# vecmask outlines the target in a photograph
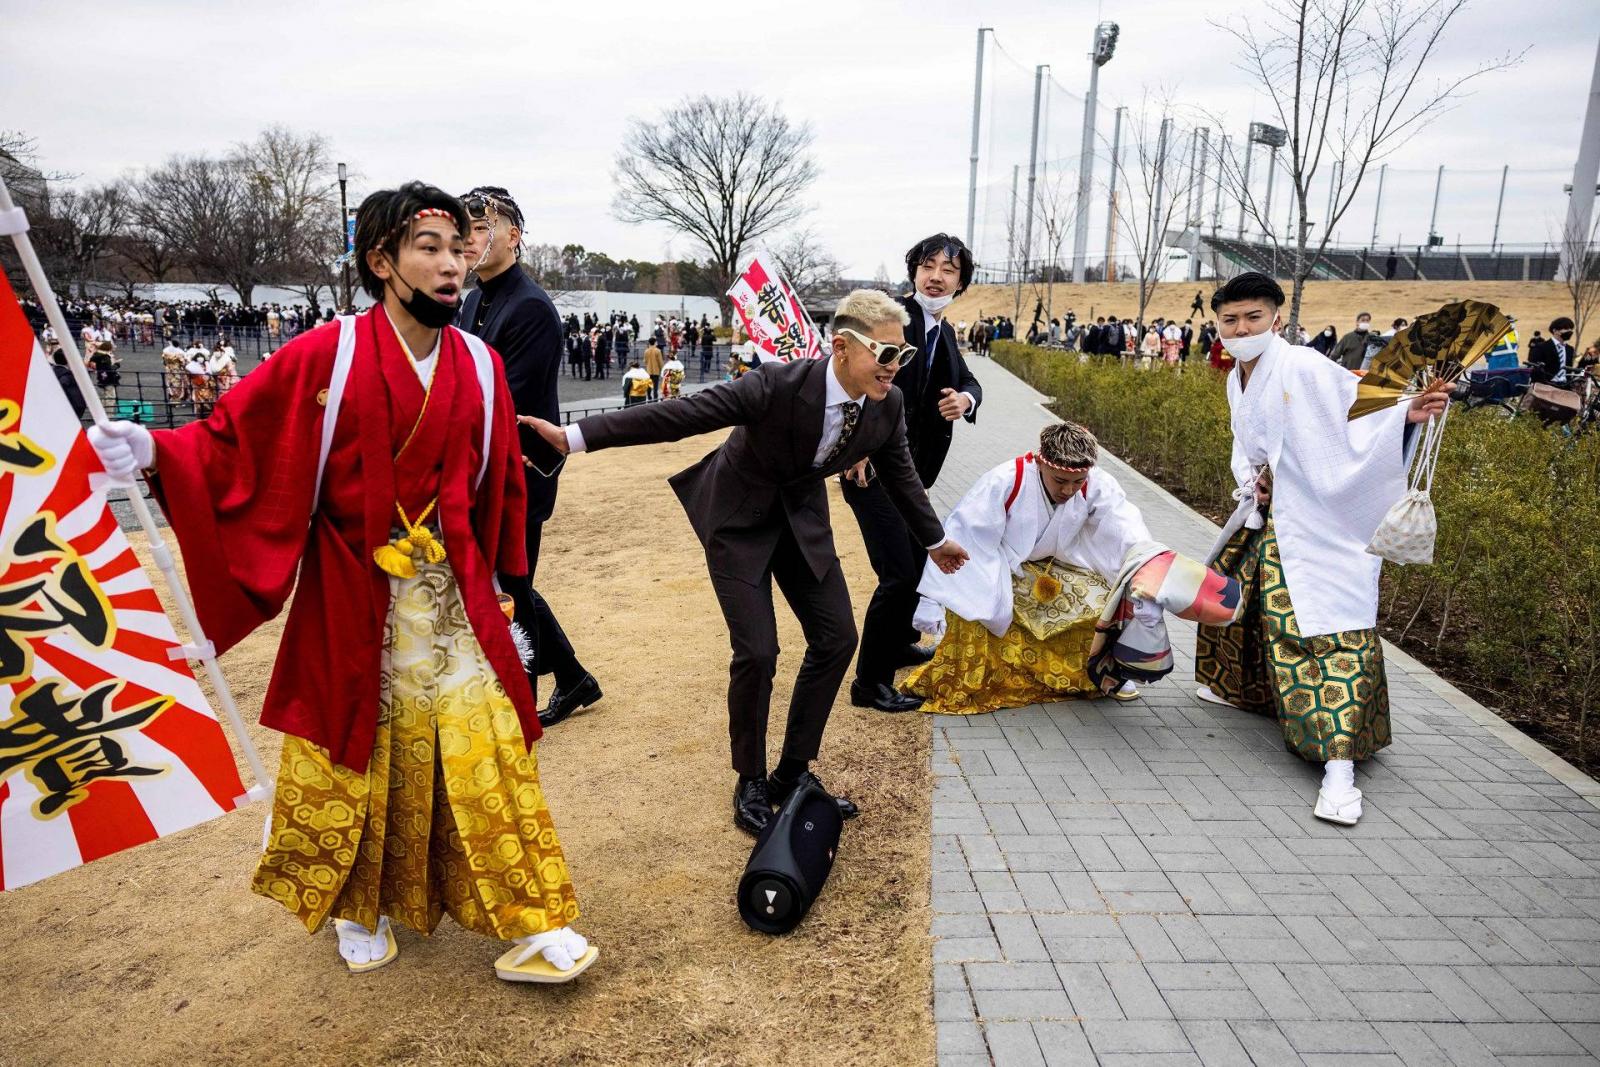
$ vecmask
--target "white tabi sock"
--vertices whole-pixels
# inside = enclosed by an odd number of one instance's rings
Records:
[[[1336,802],[1342,802],[1347,798],[1360,795],[1354,783],[1354,762],[1350,760],[1330,760],[1325,763],[1325,773],[1321,788],[1328,797]]]

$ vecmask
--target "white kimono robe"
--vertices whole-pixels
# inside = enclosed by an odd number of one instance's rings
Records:
[[[1304,638],[1375,627],[1381,559],[1365,550],[1383,516],[1406,490],[1405,403],[1352,421],[1348,417],[1359,378],[1311,349],[1293,345],[1278,337],[1255,363],[1247,390],[1241,388],[1238,366],[1228,376],[1227,386],[1233,432],[1232,469],[1240,488],[1241,503],[1216,549],[1255,507],[1243,491],[1264,465],[1272,468],[1272,511],[1285,578],[1300,631]]]
[[[1051,505],[1031,456],[1024,460],[1020,487],[1015,459],[999,465],[979,478],[945,521],[946,534],[968,551],[969,561],[955,574],[945,574],[930,560],[918,585],[922,600],[915,619],[919,631],[942,634],[944,610],[985,626],[996,637],[1004,635],[1013,618],[1013,575],[1020,573],[1023,561],[1056,558],[1062,562],[1096,572],[1114,587],[1130,547],[1152,540],[1141,514],[1109,471],[1092,469],[1083,490],[1061,505]],[[1008,511],[1005,505],[1015,485],[1017,491]]]

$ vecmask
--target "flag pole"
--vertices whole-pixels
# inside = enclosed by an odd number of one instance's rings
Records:
[[[186,586],[178,572],[170,549],[135,481],[122,482],[107,478],[107,484],[124,489],[142,530],[146,533],[155,562],[167,580],[170,595],[194,643],[177,651],[201,661],[236,741],[256,781],[238,801],[247,802],[264,798],[273,781],[248,735],[232,693],[221,672],[212,643],[205,636]],[[103,427],[109,420],[92,379],[30,239],[25,212],[14,203],[6,182],[0,177],[0,236],[9,236],[40,304],[67,358],[67,364],[95,423]]]

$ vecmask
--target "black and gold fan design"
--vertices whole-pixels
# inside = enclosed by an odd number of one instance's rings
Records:
[[[1496,306],[1472,299],[1449,303],[1434,312],[1418,316],[1409,326],[1399,331],[1375,357],[1358,385],[1357,397],[1348,414],[1353,419],[1390,407],[1408,397],[1454,385],[1470,367],[1490,351],[1511,327],[1511,322]]]

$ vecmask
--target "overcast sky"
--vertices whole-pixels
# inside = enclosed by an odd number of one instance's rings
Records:
[[[1260,5],[1226,0],[992,0],[988,2],[816,0],[798,4],[586,1],[581,3],[245,2],[0,0],[0,124],[35,136],[45,166],[101,181],[179,153],[219,153],[270,123],[323,133],[369,189],[417,176],[458,192],[478,183],[506,185],[521,200],[531,241],[582,244],[620,258],[694,255],[690,242],[661,229],[625,225],[611,217],[611,164],[630,117],[650,115],[686,95],[747,90],[777,99],[791,119],[812,123],[821,177],[808,194],[817,231],[855,276],[869,276],[927,231],[964,229],[976,27],[991,24],[1006,55],[989,54],[995,135],[985,135],[980,179],[994,189],[1008,183],[1012,162],[1026,163],[1027,79],[1021,68],[1047,62],[1065,93],[1086,89],[1088,41],[1098,18],[1121,23],[1119,50],[1099,79],[1103,105],[1137,104],[1144,88],[1165,87],[1183,105],[1226,115],[1230,129],[1270,116],[1234,63],[1233,42],[1203,17],[1247,16]],[[1542,211],[1559,210],[1559,182],[1569,180],[1600,34],[1598,0],[1516,0],[1477,0],[1452,28],[1438,73],[1445,77],[1511,49],[1530,48],[1520,67],[1483,78],[1462,105],[1421,131],[1391,159],[1391,166],[1417,172],[1400,212],[1423,215],[1411,233],[1424,230],[1436,164],[1484,172],[1468,179],[1477,199],[1446,201],[1442,231],[1485,231],[1501,164],[1545,172],[1514,185]],[[1501,239],[1541,241],[1530,231]]]

